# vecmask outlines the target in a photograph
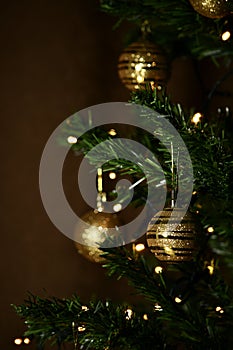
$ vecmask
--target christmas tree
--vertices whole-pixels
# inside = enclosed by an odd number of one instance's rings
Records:
[[[211,111],[210,104],[219,91],[221,84],[233,74],[231,66],[233,47],[230,40],[232,33],[231,20],[232,6],[229,1],[217,1],[137,0],[103,0],[101,4],[102,9],[118,18],[118,26],[124,19],[133,22],[134,26],[127,46],[120,57],[118,67],[120,79],[132,92],[129,104],[120,104],[120,111],[129,106],[136,114],[143,124],[118,131],[118,124],[103,128],[93,124],[92,114],[88,120],[88,133],[80,115],[76,116],[62,126],[62,134],[57,142],[66,147],[72,145],[73,153],[82,152],[97,171],[98,195],[94,223],[90,223],[92,227],[97,225],[103,227],[108,215],[113,224],[106,227],[105,234],[110,227],[118,227],[112,218],[117,214],[104,214],[106,203],[116,199],[116,193],[111,188],[104,192],[102,176],[111,173],[119,179],[129,179],[135,190],[133,195],[122,186],[124,195],[114,211],[118,212],[129,197],[136,212],[147,203],[149,207],[143,227],[143,235],[136,232],[109,236],[94,249],[88,248],[88,233],[86,249],[82,247],[86,240],[78,240],[78,249],[93,259],[100,260],[109,275],[119,279],[126,277],[136,293],[142,297],[137,305],[117,304],[109,300],[92,300],[84,305],[77,295],[65,299],[40,297],[31,294],[23,305],[15,306],[17,312],[25,321],[28,328],[26,336],[35,338],[39,349],[43,348],[47,342],[55,343],[59,348],[67,342],[73,343],[74,349],[221,349],[232,349],[231,328],[233,324],[232,275],[233,254],[232,250],[233,198],[232,178],[233,172],[232,147],[232,121],[229,107]],[[204,57],[213,60],[217,66],[227,68],[223,75],[205,95],[201,111],[188,111],[179,104],[171,103],[172,99],[167,96],[165,87],[169,74],[169,62],[179,55],[188,55],[194,59],[195,68]],[[131,144],[122,142],[120,137],[138,141],[144,147],[136,150]],[[161,189],[156,193],[157,199],[147,199],[151,187]],[[182,189],[188,208],[182,206],[184,201],[178,201],[178,193]],[[109,160],[103,164],[106,153]],[[134,156],[128,158],[129,149]],[[193,176],[189,170],[191,161]],[[153,152],[154,158],[148,157]],[[164,188],[168,191],[165,197]]]

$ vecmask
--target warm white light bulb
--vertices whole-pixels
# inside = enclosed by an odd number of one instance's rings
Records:
[[[140,243],[135,246],[135,250],[139,252],[144,250],[145,249],[145,245],[141,243]]]
[[[197,124],[199,123],[202,117],[202,114],[199,112],[198,112],[194,114],[191,120],[192,123]]]
[[[67,140],[69,144],[74,144],[78,142],[76,141],[78,141],[76,137],[72,136],[69,136],[67,139]]]
[[[110,129],[108,132],[109,135],[112,136],[116,136],[117,133],[115,129]]]
[[[20,338],[16,338],[15,340],[14,338],[14,343],[17,345],[21,345],[22,343],[22,339]]]
[[[160,311],[158,312],[163,311],[162,307],[158,304],[155,304],[154,308],[155,310],[156,311]]]
[[[225,31],[222,35],[222,41],[226,41],[230,39],[231,35],[230,31]]]
[[[155,269],[155,273],[160,274],[158,273],[162,273],[163,269],[161,266],[156,266]]]
[[[207,230],[209,233],[213,233],[214,232],[214,228],[211,226],[210,227],[209,226]]]
[[[30,342],[30,339],[26,337],[25,339],[24,337],[24,342],[27,346]]]
[[[114,179],[116,179],[116,173],[112,172],[109,173],[109,178],[113,180]]]
[[[113,209],[116,213],[117,212],[121,211],[122,207],[122,204],[118,203],[119,204],[115,204],[113,207]]]
[[[178,297],[176,297],[175,300],[176,303],[181,303],[183,301]]]
[[[126,317],[127,321],[128,320],[132,318],[133,313],[132,309],[128,309],[125,311]]]
[[[208,271],[209,269],[209,273],[211,276],[214,272],[214,267],[210,265],[208,266],[207,267]]]

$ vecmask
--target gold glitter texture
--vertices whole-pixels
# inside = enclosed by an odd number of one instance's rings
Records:
[[[194,253],[197,248],[197,243],[198,231],[195,219],[191,213],[187,212],[184,217],[182,221],[178,223],[182,210],[177,208],[165,208],[164,210],[158,213],[153,217],[148,226],[147,233],[147,243],[152,253],[154,253],[158,260],[172,263],[179,262],[188,261],[192,260]],[[172,212],[174,212],[175,216],[176,217],[172,220],[172,224],[167,224]],[[172,231],[173,225],[177,222],[178,224],[174,232]]]
[[[112,214],[92,211],[88,211],[81,219],[90,225],[89,227],[79,224],[76,228],[74,236],[75,241],[75,245],[79,253],[89,260],[93,262],[101,263],[105,260],[100,256],[103,252],[98,248],[109,236],[109,232],[108,228],[115,228],[116,232],[115,235],[117,234],[119,223],[118,219],[116,214]],[[77,243],[82,241],[84,244]]]
[[[160,88],[165,85],[169,77],[168,61],[166,57],[161,48],[154,44],[147,41],[141,41],[135,42],[128,46],[123,52],[120,56],[118,62],[118,73],[120,78],[122,82],[128,89],[132,91],[140,88],[144,86],[149,83],[153,87]]]
[[[190,0],[190,2],[194,9],[200,14],[206,17],[213,18],[222,18],[229,14],[229,1],[231,0]]]

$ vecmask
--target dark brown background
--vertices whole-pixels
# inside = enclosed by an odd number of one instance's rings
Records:
[[[98,10],[98,1],[90,0],[49,0],[19,1],[13,0],[0,3],[0,37],[1,49],[0,62],[1,100],[0,104],[1,116],[1,195],[2,202],[1,219],[1,255],[0,276],[1,286],[0,309],[0,349],[5,350],[14,349],[13,339],[21,334],[25,328],[22,322],[10,307],[11,303],[17,304],[22,303],[27,291],[42,295],[55,295],[59,297],[71,296],[75,291],[86,301],[92,294],[102,297],[110,297],[116,300],[128,299],[129,292],[124,282],[116,282],[107,278],[101,267],[86,260],[77,253],[73,242],[57,231],[45,213],[39,194],[38,177],[40,157],[47,139],[60,122],[80,109],[99,103],[114,101],[127,101],[130,95],[118,79],[116,66],[118,57],[122,49],[122,39],[125,27],[113,32],[112,27],[116,21]],[[168,87],[174,101],[181,102],[188,107],[197,106],[201,99],[199,83],[195,77],[191,61],[185,58],[181,58],[173,63],[172,75]],[[202,66],[203,72],[211,77],[205,79],[207,85],[215,79],[210,64]],[[221,99],[216,104],[229,104],[230,100]],[[73,193],[72,188],[68,186],[68,192]],[[80,198],[72,198],[78,202]]]

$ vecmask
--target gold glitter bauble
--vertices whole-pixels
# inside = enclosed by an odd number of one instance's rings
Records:
[[[147,233],[147,243],[152,253],[154,253],[157,259],[161,261],[165,261],[171,263],[187,261],[192,260],[194,254],[198,247],[197,240],[199,233],[196,221],[191,213],[187,212],[181,222],[179,224],[179,219],[183,211],[181,209],[171,208],[165,208],[163,211],[159,212],[153,217],[148,226]],[[175,216],[171,224],[167,224],[172,212]],[[175,224],[178,223],[174,231],[174,224]]]
[[[104,261],[103,257],[99,256],[104,253],[97,247],[104,243],[107,237],[109,239],[109,232],[108,228],[115,228],[114,233],[116,236],[118,232],[119,221],[116,214],[104,213],[92,210],[88,212],[80,218],[91,226],[87,227],[81,223],[77,225],[74,235],[75,245],[79,253],[89,260],[94,262],[100,263]],[[82,244],[77,242],[84,242]]]
[[[138,89],[150,83],[152,87],[161,87],[165,85],[169,77],[168,61],[166,57],[161,48],[154,44],[147,41],[139,41],[134,43],[133,43],[126,48],[120,56],[118,62],[118,73],[120,78],[123,83],[129,90],[133,90]]]
[[[212,18],[222,18],[226,16],[230,12],[229,7],[230,0],[190,0],[190,2],[194,9],[200,14],[207,17]]]

